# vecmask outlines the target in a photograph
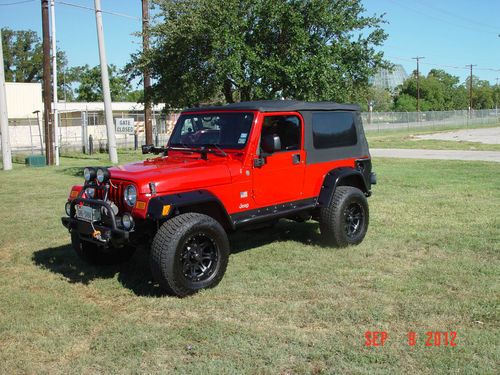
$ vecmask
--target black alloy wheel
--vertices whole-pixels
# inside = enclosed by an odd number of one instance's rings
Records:
[[[345,228],[347,237],[352,239],[356,237],[361,231],[363,227],[364,215],[364,211],[362,206],[358,202],[353,202],[346,208],[345,213]]]
[[[181,256],[182,271],[186,279],[192,282],[197,282],[206,281],[215,275],[215,271],[217,270],[219,258],[219,250],[217,244],[208,236],[202,233],[198,233],[188,238],[185,244]]]

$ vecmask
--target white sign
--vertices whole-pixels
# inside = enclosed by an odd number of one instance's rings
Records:
[[[134,119],[132,118],[115,118],[116,129],[116,133],[119,134],[134,134],[135,128]]]

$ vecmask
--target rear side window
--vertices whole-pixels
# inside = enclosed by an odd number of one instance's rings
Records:
[[[314,148],[318,149],[322,149],[339,147],[352,146],[357,143],[357,136],[355,124],[354,113],[352,112],[317,112],[312,114],[313,142]]]

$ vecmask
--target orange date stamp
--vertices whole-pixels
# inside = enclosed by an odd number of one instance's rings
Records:
[[[419,334],[413,331],[408,331],[406,337],[406,342],[408,346],[413,347],[419,345],[423,345],[427,347],[457,347],[457,331],[428,331],[423,334]],[[369,347],[382,347],[389,341],[390,337],[389,333],[386,331],[366,331],[364,335],[364,346]]]

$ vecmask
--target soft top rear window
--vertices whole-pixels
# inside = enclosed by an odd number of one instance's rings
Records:
[[[313,141],[314,148],[319,149],[323,149],[341,147],[352,146],[357,143],[357,137],[354,112],[346,111],[340,111],[328,112],[314,112],[312,115]]]

